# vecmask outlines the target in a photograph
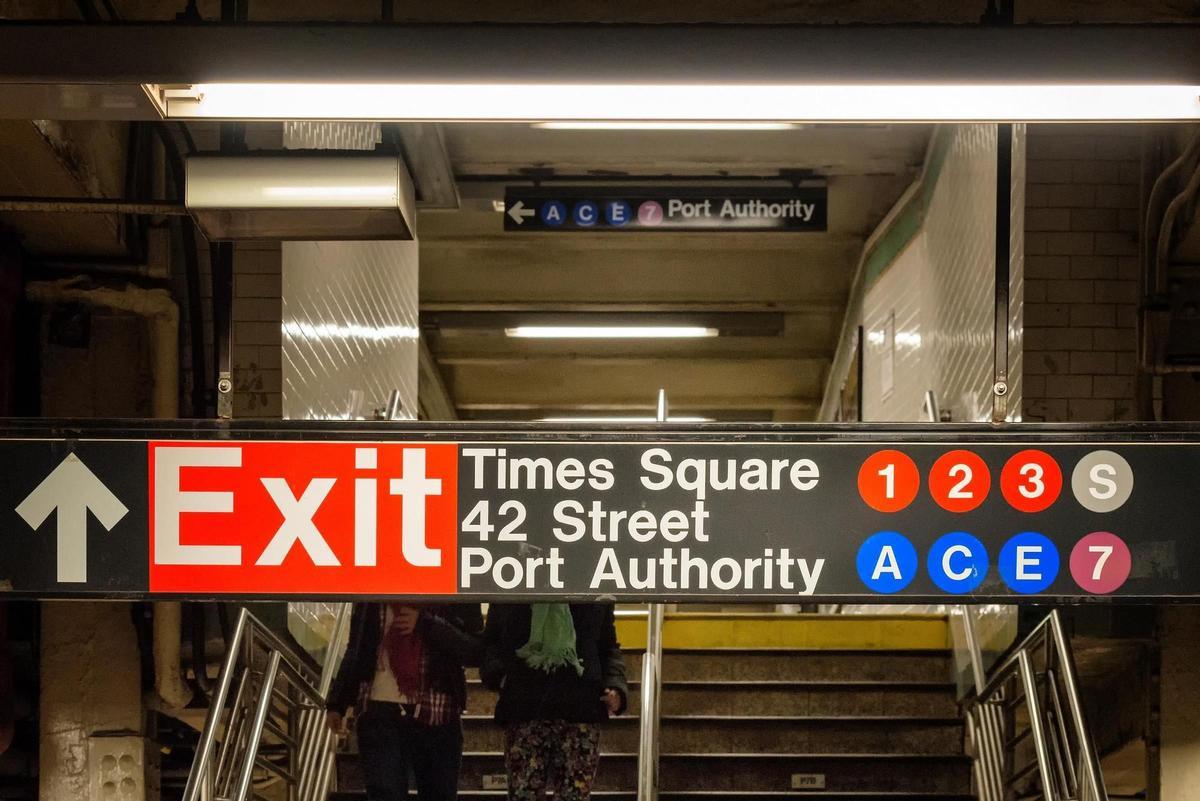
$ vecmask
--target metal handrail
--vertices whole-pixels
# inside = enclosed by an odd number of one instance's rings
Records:
[[[658,788],[660,705],[662,678],[661,664],[663,651],[662,639],[665,611],[662,604],[651,604],[647,621],[647,645],[643,658],[639,726],[638,801],[657,801]]]
[[[974,755],[975,781],[981,801],[1004,801],[1012,797],[1039,795],[1047,801],[1108,801],[1100,766],[1081,703],[1073,655],[1057,609],[1051,613],[999,663],[985,671],[981,651],[969,608],[962,608],[963,628],[977,691],[964,703]],[[1035,782],[1036,786],[1025,787],[1023,782]]]
[[[648,604],[647,617],[647,643],[643,658],[640,702],[637,801],[658,801],[660,706],[662,675],[661,663],[663,654],[662,637],[666,608],[660,603]],[[661,423],[668,421],[668,401],[665,389],[659,389],[656,408],[656,420]]]
[[[349,616],[349,604],[339,610],[323,666],[319,670],[243,608],[233,631],[182,798],[186,801],[250,801],[256,780],[274,780],[286,783],[288,801],[325,801],[334,767],[335,734],[325,725],[324,704],[336,667],[340,642]],[[263,746],[269,744],[281,754],[266,755]]]

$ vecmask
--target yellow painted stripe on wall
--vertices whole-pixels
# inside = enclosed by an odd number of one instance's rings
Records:
[[[949,629],[946,617],[930,615],[803,615],[678,613],[667,615],[664,626],[663,642],[666,649],[692,650],[726,648],[744,649],[911,650],[943,649],[949,646]],[[646,617],[641,615],[618,617],[617,632],[622,647],[629,649],[644,649],[646,644]]]

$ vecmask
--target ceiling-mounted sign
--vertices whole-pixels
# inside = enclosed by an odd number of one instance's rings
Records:
[[[705,599],[871,601],[897,596],[924,602],[1200,598],[1200,545],[1193,506],[1200,467],[1200,431],[1172,428],[1131,430],[1030,427],[999,431],[983,426],[876,427],[732,426],[680,430],[476,426],[317,424],[156,426],[132,430],[87,423],[60,423],[44,431],[11,421],[0,429],[0,587],[23,596],[219,597],[610,598],[632,601]]]
[[[827,192],[825,187],[769,188],[731,187],[603,187],[562,186],[550,188],[509,187],[505,194],[504,226],[506,231],[562,232],[711,231],[798,232],[827,230]]]

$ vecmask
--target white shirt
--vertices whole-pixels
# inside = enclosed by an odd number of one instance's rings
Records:
[[[403,704],[410,703],[409,699],[401,693],[391,667],[383,641],[381,641],[379,651],[377,655],[377,669],[372,684],[369,700],[373,701]],[[394,613],[390,604],[385,604],[384,634],[390,629],[394,620]]]

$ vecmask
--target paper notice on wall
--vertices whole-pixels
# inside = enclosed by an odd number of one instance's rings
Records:
[[[880,372],[880,394],[885,397],[890,395],[894,388],[895,362],[895,314],[894,309],[889,315],[885,325],[883,346],[881,351]]]

